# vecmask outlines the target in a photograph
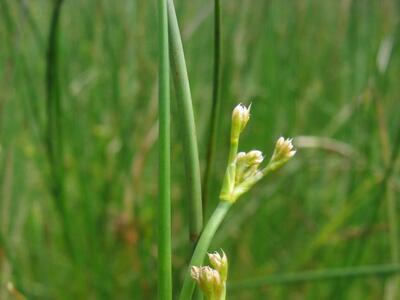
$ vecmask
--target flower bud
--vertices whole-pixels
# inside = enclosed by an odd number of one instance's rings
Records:
[[[247,177],[244,177],[242,181],[237,184],[231,194],[229,199],[231,202],[235,202],[238,198],[251,189],[257,182],[263,178],[264,174],[263,172],[257,169],[253,171],[255,172],[251,172],[251,175],[247,175]]]
[[[283,160],[286,161],[288,160],[295,155],[296,151],[297,150],[293,150],[293,148],[292,139],[285,139],[281,137],[277,140],[274,152],[272,157],[272,161],[276,161],[275,162]]]
[[[235,185],[239,185],[246,179],[254,175],[257,171],[259,166],[263,160],[263,156],[261,151],[255,150],[246,153],[242,152],[238,153],[236,160],[236,168],[235,181]]]
[[[217,252],[212,253],[208,253],[208,255],[211,266],[219,272],[221,279],[224,283],[227,279],[228,269],[228,262],[227,257],[224,252],[225,251],[221,250],[222,256],[216,251]]]
[[[238,104],[234,109],[232,113],[232,122],[231,135],[231,139],[238,139],[241,132],[242,132],[246,125],[250,117],[250,105],[247,109],[243,104]]]
[[[236,157],[236,163],[240,163],[245,160],[246,156],[246,153],[244,152],[239,152]]]
[[[221,278],[221,277],[218,271],[208,266],[199,267],[193,266],[191,268],[191,275],[208,299],[219,299],[218,296],[224,291],[225,285]]]
[[[269,163],[265,169],[263,171],[265,175],[268,172],[273,171],[277,169],[283,165],[290,159],[295,155],[296,151],[292,143],[292,139],[285,139],[281,137],[277,140],[273,154]]]
[[[261,151],[257,150],[252,150],[246,154],[247,163],[250,165],[257,165],[257,166],[262,162],[264,157],[263,156]]]
[[[194,266],[192,266],[191,269],[191,277],[197,282],[199,281],[200,275],[200,267]]]

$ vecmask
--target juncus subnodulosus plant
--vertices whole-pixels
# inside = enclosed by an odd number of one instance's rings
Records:
[[[296,152],[293,147],[292,140],[281,137],[277,140],[273,154],[267,164],[263,167],[260,166],[264,160],[262,152],[258,150],[254,150],[247,152],[238,152],[239,140],[241,134],[245,128],[250,118],[250,108],[240,104],[234,108],[232,115],[232,119],[230,141],[230,148],[227,167],[224,178],[220,194],[220,202],[204,228],[197,244],[189,266],[197,266],[202,264],[205,255],[216,231],[232,204],[236,202],[238,198],[248,191],[267,174],[280,168],[294,156]],[[191,272],[187,272],[180,296],[180,300],[186,300],[191,299],[195,285],[191,278]],[[218,282],[216,274],[208,269],[197,269],[192,269],[192,275],[201,275],[203,270],[204,274],[204,278],[213,278],[213,285]],[[225,295],[224,298],[207,298],[210,299],[225,299]],[[200,284],[196,277],[196,281]],[[209,283],[208,287],[212,286]]]

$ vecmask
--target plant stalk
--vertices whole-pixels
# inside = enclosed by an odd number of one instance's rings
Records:
[[[220,67],[221,33],[220,26],[221,22],[220,11],[220,0],[214,0],[214,56],[213,79],[212,102],[209,136],[207,147],[206,165],[203,180],[203,189],[202,193],[203,197],[203,210],[205,213],[207,205],[209,188],[211,178],[213,170],[213,165],[215,152],[216,142],[218,127],[218,119],[220,108],[220,88],[221,74]]]
[[[158,6],[159,30],[158,34],[159,72],[158,76],[159,84],[159,161],[159,188],[158,211],[158,299],[163,300],[172,300],[172,277],[171,254],[171,211],[170,188],[170,101],[169,78],[169,64],[168,31],[167,0],[158,0]]]
[[[70,255],[74,256],[73,245],[70,234],[71,230],[68,217],[68,213],[65,201],[64,186],[63,148],[63,141],[62,119],[61,96],[59,78],[59,52],[58,48],[59,30],[59,26],[61,11],[63,0],[53,0],[54,4],[50,24],[46,57],[46,113],[47,117],[46,140],[46,148],[50,166],[51,180],[51,192],[55,202],[56,209],[60,216],[62,224],[62,228],[65,242]]]
[[[184,158],[187,184],[188,194],[188,215],[190,240],[195,243],[201,232],[203,224],[203,215],[202,204],[200,167],[194,115],[190,88],[183,48],[178,22],[174,6],[173,0],[168,0],[168,12],[170,61],[171,69],[179,112],[179,123],[183,140],[184,152]]]
[[[216,231],[220,225],[227,213],[232,204],[226,201],[220,201],[217,207],[210,218],[205,227],[199,239],[190,262],[189,267],[186,271],[184,282],[180,295],[179,300],[188,300],[192,298],[193,292],[195,287],[195,283],[192,279],[190,275],[190,266],[198,266],[203,264],[204,258],[214,236]]]

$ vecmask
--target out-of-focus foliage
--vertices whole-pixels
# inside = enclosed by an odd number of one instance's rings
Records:
[[[231,109],[239,102],[252,103],[252,119],[243,135],[241,151],[249,151],[251,146],[269,153],[279,135],[292,136],[298,149],[295,159],[278,174],[266,178],[234,206],[216,237],[212,247],[224,249],[230,259],[230,281],[235,282],[262,275],[345,266],[396,263],[399,253],[396,235],[399,217],[393,220],[400,185],[397,165],[388,180],[381,181],[395,146],[400,124],[400,101],[399,5],[397,1],[317,0],[283,1],[222,1],[222,101],[217,150],[208,215],[216,203],[227,157]],[[53,1],[0,0],[0,285],[10,281],[31,299],[154,299],[156,291],[156,280],[157,114],[157,40],[156,7],[154,1],[89,1],[65,0],[61,9],[59,33],[59,76],[61,100],[61,127],[63,183],[72,250],[66,245],[56,200],[51,192],[52,178],[46,150],[46,52]],[[211,102],[212,70],[212,1],[176,1],[192,90],[202,166],[204,167],[206,141]],[[367,277],[304,283],[293,285],[273,285],[228,293],[228,299],[384,299],[394,278]],[[175,289],[177,293],[189,253],[185,208],[185,185],[179,125],[176,121],[176,103],[172,101],[173,161],[173,255]],[[0,289],[0,299],[9,299],[5,289]]]

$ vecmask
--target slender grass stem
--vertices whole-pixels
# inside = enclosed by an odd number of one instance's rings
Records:
[[[201,182],[199,158],[194,115],[190,88],[183,48],[179,27],[175,10],[173,0],[168,0],[169,43],[170,47],[171,70],[174,83],[179,112],[179,117],[180,125],[184,146],[184,155],[188,195],[189,231],[191,241],[196,242],[202,229],[203,223],[203,216],[201,190]]]
[[[216,144],[216,140],[218,128],[218,119],[220,108],[220,82],[221,78],[220,63],[221,37],[220,22],[221,24],[220,11],[220,0],[214,0],[214,56],[213,79],[212,102],[209,136],[208,138],[207,149],[206,163],[203,180],[203,189],[202,193],[203,197],[203,210],[205,213],[207,205],[209,189],[210,182],[213,170],[213,164]]]
[[[59,59],[58,55],[59,23],[63,0],[55,0],[53,8],[49,32],[47,53],[46,60],[46,111],[47,119],[46,142],[47,153],[50,165],[51,179],[51,189],[54,199],[56,208],[61,218],[63,233],[67,248],[72,256],[74,256],[73,246],[70,234],[70,228],[67,209],[65,201],[64,188],[63,148],[62,130],[61,99],[59,76]]]
[[[195,282],[191,279],[190,274],[190,267],[194,265],[198,266],[202,264],[207,251],[214,236],[216,231],[220,225],[232,204],[228,202],[224,201],[220,201],[219,204],[213,213],[206,225],[199,239],[190,262],[188,270],[186,270],[183,287],[182,288],[179,299],[182,300],[187,300],[191,299],[195,286]]]
[[[340,278],[358,277],[377,276],[386,276],[397,273],[400,273],[400,265],[374,265],[370,266],[366,266],[349,268],[342,268],[326,270],[301,272],[289,274],[283,274],[261,277],[228,284],[228,289],[233,290],[255,288],[273,284],[287,284],[323,280],[328,280]]]
[[[167,300],[172,300],[172,277],[171,254],[171,211],[170,188],[170,101],[169,78],[169,65],[168,32],[167,0],[158,0],[158,10],[159,26],[158,39],[159,61],[159,156],[159,189],[158,214],[158,299]]]

